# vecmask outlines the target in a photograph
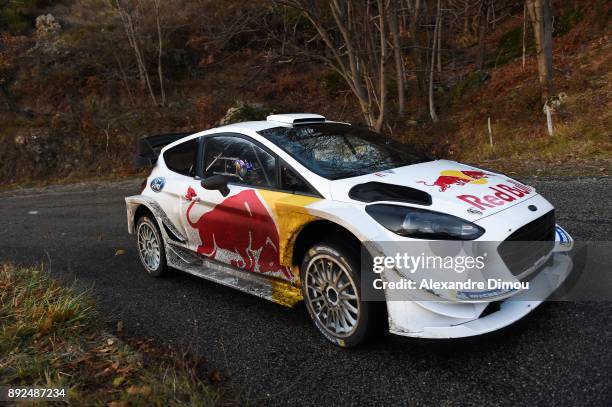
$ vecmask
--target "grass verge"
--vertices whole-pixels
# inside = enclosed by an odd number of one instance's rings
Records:
[[[143,405],[203,406],[226,404],[222,396],[219,373],[206,371],[201,360],[171,350],[157,348],[149,342],[118,338],[107,331],[91,299],[74,287],[62,287],[44,271],[36,268],[22,268],[7,264],[0,264],[0,386],[68,387],[70,404],[79,405],[108,405],[112,406]]]

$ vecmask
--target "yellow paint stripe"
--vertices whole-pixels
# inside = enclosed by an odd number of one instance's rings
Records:
[[[270,209],[279,234],[279,248],[280,264],[286,266],[291,266],[294,242],[298,232],[308,223],[316,219],[313,215],[309,214],[307,207],[316,202],[320,201],[320,198],[274,191],[259,190],[258,193]],[[297,276],[296,280],[299,284],[299,269],[292,267],[293,272]]]

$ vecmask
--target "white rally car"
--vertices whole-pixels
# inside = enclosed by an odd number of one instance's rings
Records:
[[[154,166],[139,195],[126,197],[129,232],[137,235],[137,248],[143,266],[149,275],[158,276],[173,268],[292,307],[303,300],[317,328],[330,342],[347,347],[358,345],[382,323],[394,334],[430,338],[455,338],[482,334],[507,326],[532,311],[560,285],[573,267],[568,252],[572,238],[555,223],[554,207],[531,187],[500,174],[447,160],[436,160],[417,155],[409,148],[372,132],[313,114],[270,115],[265,121],[239,123],[191,134],[159,135],[141,139],[136,164]],[[520,280],[529,279],[537,298],[521,289],[473,299],[454,300],[428,289],[414,296],[408,291],[376,301],[364,297],[362,282],[368,280],[372,269],[362,268],[360,250],[366,242],[370,256],[387,253],[383,242],[411,243],[442,240],[468,242],[545,241],[545,250],[525,250],[504,255],[500,249],[500,267]],[[382,272],[382,281],[391,282],[405,278],[404,271],[392,267]]]

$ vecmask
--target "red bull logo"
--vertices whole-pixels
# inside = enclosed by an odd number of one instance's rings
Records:
[[[264,273],[270,273],[287,280],[293,280],[294,276],[288,267],[281,266],[279,260],[279,235],[274,221],[254,190],[246,190],[229,197],[196,220],[192,221],[190,214],[196,201],[192,199],[198,195],[190,186],[184,198],[192,201],[186,212],[187,221],[190,226],[198,230],[201,243],[197,250],[199,254],[234,266],[251,272]],[[244,214],[240,225],[236,224],[237,214]]]
[[[463,186],[469,183],[476,184],[485,184],[488,182],[487,178],[489,174],[482,171],[470,170],[461,171],[455,170],[446,170],[441,171],[440,176],[431,184],[429,184],[424,181],[419,181],[417,182],[429,186],[435,186],[439,187],[439,191],[443,192],[450,188],[453,185]]]

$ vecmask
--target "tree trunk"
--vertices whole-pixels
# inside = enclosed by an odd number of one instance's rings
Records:
[[[146,85],[153,104],[157,106],[157,101],[154,93],[151,84],[144,59],[144,57],[140,47],[139,38],[134,27],[134,23],[132,17],[128,11],[122,8],[119,0],[115,1],[117,11],[122,21],[128,41],[134,52],[139,72],[141,84],[141,88]]]
[[[482,71],[484,68],[486,56],[486,39],[488,28],[488,19],[490,3],[490,0],[482,0],[478,22],[478,49],[477,68]]]
[[[528,5],[524,4],[523,13],[523,18],[522,39],[522,67],[523,71],[525,69],[526,59],[526,36],[527,26],[526,22],[527,6]]]
[[[440,21],[438,24],[437,45],[437,69],[438,73],[442,73],[442,51],[441,53],[442,47],[442,28],[443,28],[441,12],[440,13],[440,18],[439,16]]]
[[[469,25],[468,27],[469,17],[469,7],[470,3],[469,0],[464,0],[464,20],[463,24],[464,24],[463,30],[464,34],[467,34],[468,33]]]
[[[163,40],[160,19],[160,0],[155,0],[154,5],[155,6],[156,20],[158,39],[158,74],[159,82],[161,97],[161,106],[165,106],[166,102],[166,97],[164,85],[163,69],[162,64],[162,60],[163,50],[162,52]]]
[[[398,99],[398,112],[401,117],[405,112],[405,101],[404,78],[403,60],[401,47],[397,17],[397,8],[396,1],[392,0],[391,4],[392,4],[387,13],[389,21],[389,26],[394,50],[394,54],[396,75]]]
[[[412,5],[411,0],[407,0],[407,4],[409,5],[410,15],[410,36],[412,41],[411,56],[415,71],[415,74],[417,79],[418,91],[420,95],[425,95],[425,75],[426,69],[423,62],[420,48],[421,46],[418,39],[418,28],[421,6],[421,0],[415,0]]]
[[[436,58],[437,46],[437,37],[439,32],[440,18],[440,0],[437,0],[437,9],[436,20],[432,42],[431,61],[430,65],[429,88],[429,103],[430,115],[433,122],[438,122],[439,120],[435,110],[434,97],[434,75]]]
[[[370,127],[374,125],[374,114],[371,107],[371,102],[366,89],[362,81],[362,76],[358,61],[359,57],[354,47],[352,39],[348,27],[352,26],[350,16],[346,16],[348,20],[346,24],[342,20],[341,15],[340,6],[337,0],[333,0],[330,4],[331,11],[335,21],[345,42],[346,50],[349,62],[351,86],[359,101],[363,113]],[[327,36],[326,44],[330,47],[334,47],[325,30],[320,24],[311,18],[313,24],[318,25],[317,29],[320,34]],[[337,55],[336,59],[341,58]],[[338,55],[336,49],[335,53]]]
[[[379,132],[382,128],[385,122],[386,104],[387,95],[386,78],[387,47],[387,43],[385,17],[386,13],[385,0],[378,0],[380,44],[380,59],[379,90],[380,94],[379,99],[379,114],[374,129]]]
[[[550,0],[526,0],[527,7],[533,27],[536,46],[539,83],[542,87],[543,97],[547,97],[552,79],[553,73],[552,36],[552,21]]]

